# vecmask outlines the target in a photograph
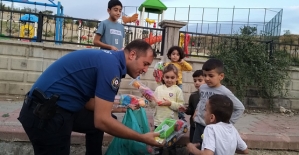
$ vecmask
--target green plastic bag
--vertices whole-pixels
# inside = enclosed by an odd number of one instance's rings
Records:
[[[144,143],[139,142],[127,139],[117,138],[119,137],[114,137],[107,150],[105,154],[106,155],[150,155],[149,151],[148,153],[147,145]],[[150,130],[146,114],[146,112],[143,107],[138,110],[134,110],[134,111],[128,108],[126,112],[122,121],[122,123],[126,126],[139,133],[143,134],[149,132]]]

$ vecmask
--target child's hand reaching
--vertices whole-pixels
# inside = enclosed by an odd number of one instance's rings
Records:
[[[193,121],[195,119],[197,112],[197,108],[196,108],[194,113],[192,117]]]
[[[198,150],[197,146],[198,147],[201,145],[199,144],[188,143],[187,145],[187,149],[190,153],[195,154],[197,154],[199,150]]]
[[[187,108],[185,106],[181,105],[178,110],[181,112],[186,112]]]
[[[158,105],[161,106],[171,106],[171,101],[167,100],[168,99],[163,98],[163,101],[158,102]]]
[[[118,51],[118,49],[114,46],[110,46],[110,49],[114,51]]]

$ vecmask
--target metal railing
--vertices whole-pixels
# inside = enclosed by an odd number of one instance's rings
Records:
[[[169,20],[174,20],[178,21],[187,22],[187,25],[180,30],[191,32],[211,34],[217,34],[219,35],[224,34],[229,35],[233,35],[240,32],[240,27],[247,26],[254,27],[257,35],[263,34],[267,34],[271,36],[279,36],[282,20],[282,16],[283,10],[280,8],[238,8],[234,7],[230,8],[216,7],[167,7],[167,9],[164,13],[164,19]],[[139,13],[138,8],[140,6],[124,6],[123,9],[124,14],[129,15],[129,16],[135,13]],[[158,15],[146,12],[143,17],[151,19],[158,21]],[[144,20],[139,22],[143,22],[146,24]]]
[[[163,35],[164,29],[156,28],[143,27],[139,26],[129,25],[124,25],[125,29],[125,45],[126,45],[130,42],[135,39],[143,39],[153,46],[152,47],[156,52],[157,53],[162,55],[163,54],[161,50],[162,48],[163,50]]]
[[[26,14],[26,12],[16,11],[10,11],[0,10],[0,35],[1,39],[5,39],[9,38],[16,39],[30,40],[34,40],[34,38],[33,38],[36,33],[37,29],[37,22],[29,22],[21,21],[20,18]],[[31,16],[35,16],[35,17],[39,14],[33,13],[31,13]]]
[[[26,14],[28,15],[28,12],[17,11],[7,10],[0,10],[0,17],[1,21],[0,26],[0,38],[5,39],[17,39],[23,41],[40,42],[61,44],[66,45],[72,45],[85,46],[89,48],[94,48],[93,41],[95,34],[100,21],[69,17],[60,16],[45,14],[41,12],[39,13],[29,13],[31,18],[32,17],[36,18],[36,21],[23,21],[19,20]],[[124,41],[124,45],[126,45],[130,42],[135,39],[143,39],[151,44],[153,48],[157,53],[161,53],[163,29],[136,26],[132,25],[124,25],[125,31]],[[62,21],[58,27],[57,25],[58,21]]]
[[[190,32],[180,31],[180,37],[178,41],[179,46],[183,48],[187,56],[194,57],[210,57],[211,52],[222,52],[219,48],[220,46],[226,48],[243,48],[239,46],[242,38],[238,36],[215,35],[211,34],[193,33]],[[255,38],[257,39],[252,42],[265,45],[265,49],[269,54],[269,58],[273,58],[274,52],[279,51],[284,51],[288,53],[293,66],[299,66],[299,38],[287,39],[292,36],[286,37],[285,35],[274,40],[267,40],[269,41],[262,40],[258,37]]]
[[[209,57],[212,50],[216,47],[220,45],[225,38],[228,43],[228,45],[232,45],[232,44],[236,38],[231,36],[221,35],[207,34],[201,33],[197,33],[182,31],[180,31],[180,36],[178,42],[179,46],[183,47],[185,52],[187,56],[196,57]]]

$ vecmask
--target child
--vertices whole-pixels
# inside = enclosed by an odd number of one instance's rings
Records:
[[[192,66],[187,62],[184,59],[185,56],[182,48],[178,46],[173,46],[168,50],[167,57],[172,61],[165,64],[166,67],[169,64],[173,64],[178,70],[178,81],[177,85],[182,89],[182,71],[192,71]]]
[[[178,111],[179,107],[183,106],[184,102],[183,93],[181,89],[177,86],[178,70],[172,63],[164,68],[163,75],[163,79],[162,81],[163,85],[158,86],[155,91],[154,94],[159,102],[157,103],[155,101],[151,101],[150,104],[151,107],[155,107],[154,118],[154,122],[155,128],[161,124],[166,118],[177,119],[178,119]],[[169,148],[169,154],[175,154],[175,146],[173,146]],[[160,150],[160,154],[163,154],[163,150]]]
[[[189,104],[187,109],[183,111],[188,115],[191,115],[190,120],[190,128],[189,137],[191,143],[192,141],[195,128],[195,125],[192,117],[194,116],[194,113],[200,98],[199,89],[200,86],[206,82],[204,82],[203,71],[201,70],[197,70],[193,73],[192,77],[193,76],[194,85],[196,89],[196,91],[191,94],[189,98]]]
[[[178,81],[177,85],[182,89],[182,71],[192,71],[192,67],[189,63],[184,60],[185,54],[184,56],[184,52],[182,48],[178,46],[173,46],[168,50],[167,57],[172,61],[165,64],[166,67],[168,64],[172,64],[176,66],[178,70]],[[186,121],[183,112],[179,112],[179,118],[185,121]]]
[[[204,130],[202,147],[200,151],[196,148],[196,144],[190,144],[192,143],[187,144],[187,148],[189,152],[195,155],[234,155],[235,153],[244,154],[248,154],[247,144],[242,140],[238,132],[234,126],[230,123],[230,119],[232,115],[234,109],[233,107],[234,105],[231,99],[223,95],[215,94],[210,96],[206,104],[204,119],[206,125],[207,124],[206,128]]]
[[[110,0],[108,3],[108,8],[107,10],[109,14],[109,18],[103,21],[101,21],[95,35],[94,40],[93,42],[95,46],[101,47],[101,49],[111,50],[118,51],[116,50],[121,50],[123,47],[124,30],[124,26],[116,21],[121,17],[122,7],[122,3],[118,0]]]
[[[233,102],[233,112],[230,121],[233,124],[238,120],[243,113],[245,108],[238,98],[236,98],[232,92],[224,86],[221,83],[224,77],[224,68],[223,64],[220,60],[216,59],[208,59],[204,64],[202,68],[205,82],[205,84],[202,84],[199,89],[200,91],[200,100],[198,104],[194,115],[195,129],[193,138],[192,142],[201,144],[202,140],[201,136],[203,133],[204,129],[206,125],[204,119],[204,115],[205,111],[206,103],[209,97],[215,94],[219,94],[228,96]]]

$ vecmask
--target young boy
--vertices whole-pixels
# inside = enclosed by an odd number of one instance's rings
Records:
[[[233,107],[233,103],[231,99],[224,95],[215,94],[210,97],[209,98],[206,104],[206,110],[204,120],[207,125],[204,131],[203,137],[203,141],[201,150],[196,149],[196,144],[190,144],[192,143],[187,144],[187,148],[189,152],[195,155],[234,155],[235,153],[242,154],[248,154],[247,144],[242,140],[238,132],[234,126],[230,123],[230,119],[232,115],[234,109]]]
[[[195,129],[192,142],[201,144],[202,140],[201,136],[203,133],[204,129],[206,125],[204,120],[204,116],[206,104],[206,103],[211,95],[218,94],[225,95],[231,99],[233,103],[233,112],[230,121],[233,124],[238,120],[243,113],[245,109],[243,104],[242,104],[238,98],[236,98],[232,92],[224,86],[221,83],[224,77],[224,68],[223,64],[220,60],[216,59],[208,59],[204,64],[202,68],[205,82],[205,84],[202,84],[199,89],[200,91],[200,100],[197,106],[194,117],[195,127]]]
[[[192,118],[195,112],[195,110],[199,101],[200,96],[199,91],[199,87],[206,82],[204,82],[203,71],[201,70],[197,70],[193,73],[192,78],[193,76],[194,85],[196,89],[196,91],[191,94],[189,98],[189,102],[188,107],[185,111],[185,112],[187,115],[191,115],[190,120],[190,128],[189,137],[191,143],[192,141],[195,128],[195,124],[194,123],[193,118]]]
[[[111,50],[118,51],[116,50],[121,50],[123,47],[124,30],[124,26],[116,21],[121,17],[122,7],[122,3],[118,0],[110,0],[108,3],[108,8],[107,10],[109,14],[109,18],[103,21],[101,21],[95,35],[94,40],[93,42],[95,46],[101,47],[101,49]]]

